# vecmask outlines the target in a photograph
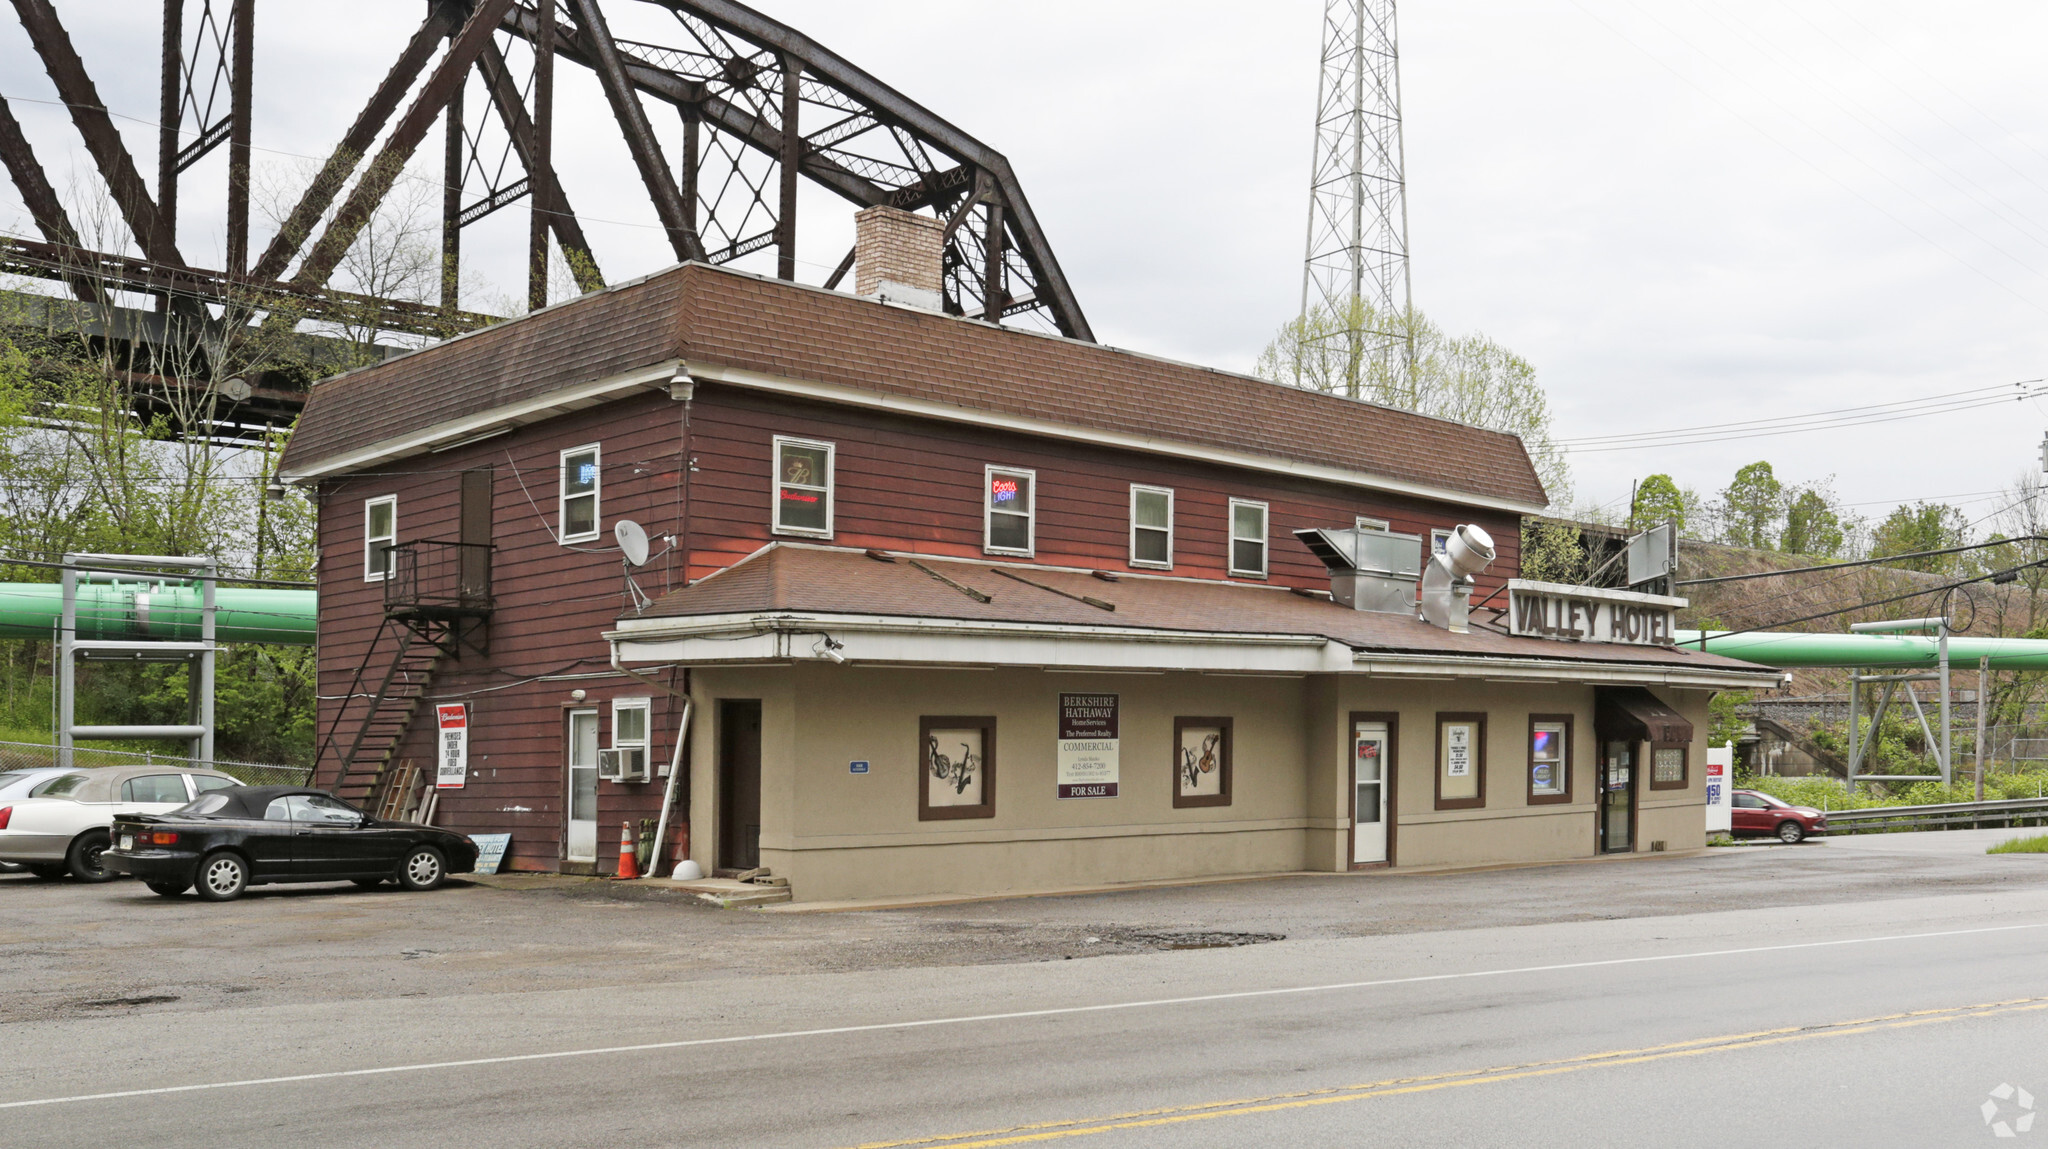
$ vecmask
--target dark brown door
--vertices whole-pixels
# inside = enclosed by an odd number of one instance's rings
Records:
[[[459,530],[461,543],[460,596],[466,600],[490,598],[490,548],[493,532],[494,469],[486,467],[465,471],[461,475]]]
[[[743,870],[758,867],[761,799],[761,701],[752,699],[726,699],[719,702],[718,869]]]

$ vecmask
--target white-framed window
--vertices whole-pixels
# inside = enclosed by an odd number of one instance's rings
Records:
[[[560,542],[565,543],[594,540],[599,537],[601,472],[599,445],[592,444],[563,450],[560,454],[559,499]]]
[[[835,444],[777,436],[773,440],[774,469],[774,491],[773,530],[777,533],[829,537],[833,534]]]
[[[1430,535],[1431,557],[1446,553],[1452,530],[1439,528],[1431,530]]]
[[[1229,502],[1229,575],[1245,577],[1266,578],[1268,571],[1268,505],[1263,502],[1233,499]]]
[[[1354,523],[1355,529],[1364,530],[1387,531],[1391,528],[1389,520],[1367,516],[1357,516]]]
[[[393,574],[394,557],[392,552],[396,539],[396,496],[383,496],[366,500],[364,506],[364,581],[383,581]]]
[[[1174,491],[1169,488],[1133,484],[1131,488],[1130,521],[1130,565],[1171,570],[1173,563],[1173,527]]]
[[[1529,796],[1534,797],[1558,797],[1568,794],[1569,746],[1569,726],[1562,721],[1531,721],[1530,779]]]
[[[650,777],[648,767],[649,745],[649,713],[651,701],[648,697],[613,699],[612,704],[612,748],[619,753],[619,774],[621,778],[644,779]]]
[[[1035,549],[1035,470],[989,466],[985,468],[984,496],[985,520],[984,551],[990,553],[1031,556]]]

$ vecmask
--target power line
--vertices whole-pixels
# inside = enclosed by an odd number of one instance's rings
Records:
[[[1747,429],[1680,429],[1559,441],[1566,453],[1581,454],[1687,446],[1776,436],[1821,430],[1838,430],[1982,408],[2035,397],[2039,392],[2022,392],[2017,394],[1955,398],[1932,397],[1882,406],[1891,410],[1874,409],[1863,414],[1830,416],[1826,413],[1782,417],[1777,420],[1759,420]]]
[[[1875,558],[1814,566],[1676,581],[1674,586],[1689,586],[1744,581],[1762,578],[1897,563],[1904,560],[1941,556],[2024,542],[2048,542],[2048,536],[2028,535],[1943,549],[1884,556]]]

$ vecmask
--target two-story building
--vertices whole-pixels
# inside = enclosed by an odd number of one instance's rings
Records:
[[[682,851],[710,870],[770,867],[802,900],[1039,888],[1206,875],[1531,861],[1702,846],[1705,708],[1712,691],[1774,683],[1773,671],[1671,646],[1652,618],[1631,633],[1521,588],[1523,619],[1507,612],[1522,518],[1547,502],[1519,439],[1446,420],[904,305],[690,263],[317,384],[281,469],[319,503],[321,781],[392,809],[397,788],[435,775],[440,707],[466,727],[466,758],[441,781],[435,822],[465,832],[510,832],[508,864],[519,869],[612,873],[623,822],[669,818],[662,867]],[[1417,618],[1414,580],[1466,525],[1464,553],[1496,552],[1471,581],[1470,625],[1451,629]],[[866,281],[918,281],[919,224],[883,219],[909,266],[862,269]],[[1369,536],[1381,562],[1370,595],[1332,584]],[[1294,534],[1329,530],[1339,557]]]

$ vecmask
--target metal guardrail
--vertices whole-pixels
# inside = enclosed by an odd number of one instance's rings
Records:
[[[1922,829],[1989,828],[2048,825],[2048,799],[2038,798],[1964,803],[1875,808],[1827,812],[1827,832],[1831,835],[1850,833],[1885,832]]]
[[[74,747],[70,750],[72,766],[79,769],[119,766],[160,765],[169,768],[192,768],[216,770],[236,778],[246,785],[306,785],[312,773],[311,769],[268,764],[200,760],[180,756],[87,747]],[[60,747],[47,745],[0,741],[0,771],[48,768],[60,765]]]

